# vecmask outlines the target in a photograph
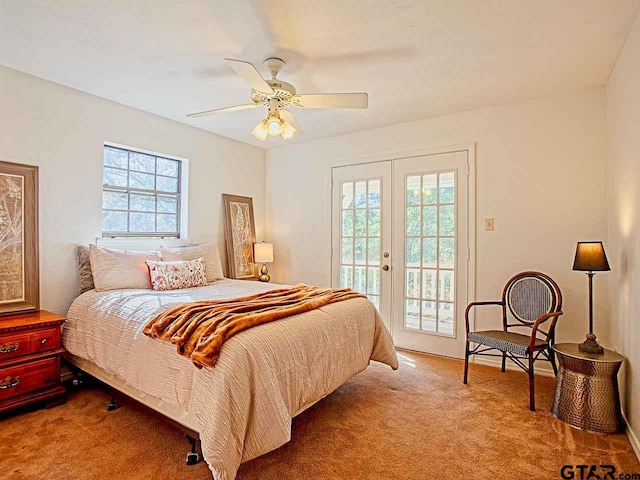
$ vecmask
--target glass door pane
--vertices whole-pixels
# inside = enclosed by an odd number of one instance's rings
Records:
[[[341,227],[340,236],[340,288],[352,288],[367,295],[374,305],[379,309],[381,289],[380,282],[382,216],[381,215],[381,178],[374,178],[342,182],[340,186],[341,196],[340,223]]]
[[[409,175],[405,176],[405,262],[404,266],[406,274],[404,289],[404,328],[424,332],[453,336],[455,331],[454,325],[455,311],[456,226],[456,190],[455,171],[444,171],[435,173]]]

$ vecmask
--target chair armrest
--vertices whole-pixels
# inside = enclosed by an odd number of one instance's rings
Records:
[[[557,319],[560,315],[564,315],[562,311],[540,315],[534,324],[532,328],[530,343],[529,347],[529,351],[533,352],[535,347],[535,343],[537,338],[537,332],[540,325],[545,322],[552,318],[553,318],[552,324],[547,335],[547,341],[554,330]]]
[[[482,301],[480,302],[473,302],[468,305],[465,311],[465,318],[466,332],[468,335],[469,331],[469,313],[472,307],[481,306],[493,305],[494,306],[504,306],[504,303],[501,301]]]

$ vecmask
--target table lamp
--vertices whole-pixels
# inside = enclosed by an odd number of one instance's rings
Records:
[[[593,278],[596,271],[609,271],[610,268],[602,242],[599,241],[595,242],[578,242],[573,267],[574,271],[587,271],[589,290],[589,332],[586,336],[586,340],[579,345],[579,350],[587,353],[602,354],[604,351],[603,347],[599,345],[593,332]]]
[[[270,282],[270,277],[265,263],[269,263],[273,262],[273,244],[263,242],[254,244],[254,258],[256,263],[262,263],[262,265],[258,279],[263,282]]]

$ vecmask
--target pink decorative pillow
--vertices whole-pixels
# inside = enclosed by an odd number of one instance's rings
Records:
[[[199,258],[194,260],[166,262],[158,261],[146,261],[149,269],[149,275],[152,288],[155,291],[160,291],[180,289],[203,286],[208,285],[204,258]]]

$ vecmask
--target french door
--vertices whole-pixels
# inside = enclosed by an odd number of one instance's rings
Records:
[[[337,287],[349,287],[367,294],[392,332],[397,347],[461,358],[464,352],[464,309],[469,300],[469,195],[467,151],[461,151],[332,168],[332,284]]]
[[[332,240],[332,286],[348,287],[366,294],[379,311],[387,327],[391,329],[391,248],[392,221],[391,208],[391,161],[335,168],[332,173],[332,230],[334,234]]]

